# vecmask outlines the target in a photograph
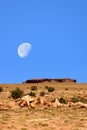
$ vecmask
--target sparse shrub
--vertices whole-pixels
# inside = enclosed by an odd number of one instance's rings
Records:
[[[11,96],[15,99],[19,98],[23,96],[24,92],[18,88],[14,89],[16,90],[11,91]]]
[[[45,89],[48,89],[48,86],[45,86]]]
[[[4,91],[3,90],[2,86],[1,88],[0,86],[0,92]]]
[[[44,96],[45,94],[44,90],[43,92],[42,90],[40,93],[40,96]]]
[[[39,121],[39,125],[42,126],[48,126],[48,123],[40,122]]]
[[[47,91],[48,89],[48,92],[53,92],[55,90],[54,87],[48,87]]]
[[[68,88],[65,88],[65,90],[68,90]]]
[[[87,99],[86,99],[82,97],[79,98],[80,102],[87,103]]]
[[[71,101],[74,103],[79,102],[79,99],[77,97],[73,97],[72,99],[71,97]]]
[[[87,103],[87,99],[86,99],[82,97],[74,97],[72,99],[71,97],[71,101],[74,103],[79,102]]]
[[[67,104],[66,100],[64,98],[60,98],[59,101],[60,103]]]
[[[29,95],[35,97],[36,95],[36,93],[34,92],[30,92]]]
[[[37,90],[37,86],[31,86],[31,90],[34,90],[32,91]]]

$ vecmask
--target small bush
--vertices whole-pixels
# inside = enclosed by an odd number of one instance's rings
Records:
[[[45,89],[48,89],[48,86],[45,86]]]
[[[72,100],[71,101],[74,103],[79,102],[79,99],[75,97],[74,97],[70,99]]]
[[[86,99],[82,97],[74,97],[72,99],[71,97],[71,101],[74,103],[79,102],[87,103],[87,99]]]
[[[16,88],[16,90],[11,91],[11,96],[15,99],[19,98],[23,96],[24,92],[18,88]]]
[[[43,90],[41,93],[40,91],[40,96],[44,96],[45,94],[45,92]]]
[[[30,92],[29,95],[35,97],[36,95],[36,93],[34,92]]]
[[[3,90],[2,86],[1,88],[0,86],[0,92],[4,91]]]
[[[60,103],[67,104],[66,100],[64,98],[60,98],[59,101]]]
[[[65,88],[65,90],[68,90],[68,88]]]
[[[48,87],[47,91],[48,89],[48,92],[53,92],[55,90],[54,87]]]
[[[34,90],[32,91],[37,90],[37,86],[31,86],[31,90]]]

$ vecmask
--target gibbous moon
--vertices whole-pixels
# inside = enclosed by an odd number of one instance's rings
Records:
[[[23,43],[19,45],[18,49],[18,53],[19,57],[24,58],[29,55],[30,49],[31,51],[31,44],[29,43]]]

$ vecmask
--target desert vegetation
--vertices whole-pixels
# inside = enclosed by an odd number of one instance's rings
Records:
[[[35,91],[36,89],[37,91],[37,86],[33,85],[32,87],[31,85],[31,90]]]
[[[85,84],[72,84],[64,83],[66,84],[58,83],[60,84],[56,83],[52,82],[54,83],[50,83],[22,84],[1,84],[0,86],[2,87],[3,91],[0,92],[0,128],[3,130],[7,129],[8,130],[20,130],[24,129],[26,130],[30,129],[35,130],[59,130],[64,129],[73,130],[77,129],[80,130],[86,130],[87,126],[87,85]]]
[[[60,99],[59,97],[59,102],[65,104],[67,104],[67,102],[62,96]]]
[[[76,96],[72,98],[71,97],[71,101],[74,103],[79,102],[87,103],[87,99],[83,98],[85,97],[79,97],[81,96],[77,97]]]
[[[4,91],[3,90],[3,89],[0,85],[0,92]]]
[[[41,91],[40,94],[40,96],[45,96],[45,91]]]
[[[55,90],[54,87],[45,86],[45,88],[46,88],[48,92],[53,92]]]
[[[11,96],[15,99],[22,97],[24,93],[22,90],[17,87],[16,89],[11,91]]]
[[[31,91],[29,94],[30,96],[35,97],[36,95],[36,93]]]

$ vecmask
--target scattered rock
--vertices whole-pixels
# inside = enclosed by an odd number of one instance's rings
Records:
[[[57,100],[59,99],[55,99],[55,102],[53,103],[53,107],[57,108],[62,104]]]
[[[87,108],[87,104],[86,103],[78,102],[73,104],[75,105],[73,106],[78,106],[80,108]]]
[[[17,104],[21,106],[21,107],[25,106],[30,107],[30,103],[32,103],[35,99],[30,97],[29,95],[25,95],[27,96],[23,96],[23,97],[16,100],[14,101],[19,103]]]
[[[38,98],[40,104],[45,105],[47,104],[47,102],[45,98],[41,97]]]
[[[2,106],[0,103],[0,111],[10,110],[11,108],[11,106],[2,104]]]
[[[36,108],[37,107],[35,103],[36,102],[32,102],[31,104],[30,102],[30,107],[32,108]]]

